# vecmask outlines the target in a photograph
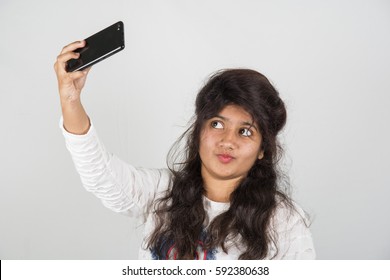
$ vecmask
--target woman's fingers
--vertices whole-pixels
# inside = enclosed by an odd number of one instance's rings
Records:
[[[80,54],[79,53],[71,52],[65,52],[67,53],[60,54],[57,58],[57,60],[55,64],[55,67],[57,71],[66,72],[65,67],[66,69],[66,63],[71,59],[75,59],[79,58]]]
[[[93,66],[90,66],[82,71],[86,74],[88,74],[92,67]]]
[[[80,48],[84,47],[86,43],[85,40],[81,40],[83,41],[76,41],[66,46],[62,49],[61,54],[67,53],[68,52],[72,52],[77,49]]]
[[[65,72],[66,72],[66,63],[71,59],[76,59],[78,58],[80,54],[74,51],[80,48],[84,47],[86,42],[84,40],[82,41],[77,41],[70,44],[64,47],[61,52],[57,57],[57,60],[54,66],[55,69],[58,75],[59,74]]]
[[[69,73],[69,78],[72,80],[77,80],[84,77],[88,74],[89,70],[83,70],[81,71],[77,71]]]

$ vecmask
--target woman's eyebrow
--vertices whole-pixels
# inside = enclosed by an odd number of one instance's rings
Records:
[[[248,125],[251,129],[253,127],[257,132],[258,130],[258,129],[254,122],[254,121],[250,122],[244,122],[241,124],[246,125]]]
[[[254,120],[253,122],[253,120],[251,121],[243,121],[239,124],[244,125],[251,127],[253,127],[257,132],[258,130],[257,125],[256,127]],[[214,117],[219,118],[226,121],[230,121],[230,119],[221,115],[217,115]]]
[[[219,118],[224,120],[228,120],[229,122],[229,119],[225,117],[220,115],[217,115],[214,117]]]

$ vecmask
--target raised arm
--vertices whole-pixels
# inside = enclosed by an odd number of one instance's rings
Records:
[[[68,73],[65,69],[67,60],[79,57],[74,51],[84,46],[85,41],[72,43],[63,48],[56,61],[54,67],[57,77],[63,118],[60,124],[65,140],[66,146],[71,155],[84,187],[98,197],[106,207],[116,212],[131,215],[136,215],[148,213],[157,193],[167,190],[170,175],[167,169],[157,169],[137,168],[124,162],[114,155],[106,150],[103,144],[100,140],[94,127],[83,107],[80,98],[81,92],[85,84],[89,70]]]

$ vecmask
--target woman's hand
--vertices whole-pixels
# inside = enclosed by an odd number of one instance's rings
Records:
[[[57,76],[59,92],[60,94],[61,102],[63,102],[79,100],[81,92],[85,84],[86,79],[90,68],[83,70],[84,71],[68,72],[66,71],[66,67],[67,61],[71,59],[78,59],[80,54],[74,51],[85,46],[85,41],[77,41],[64,47],[59,55],[58,55],[56,63],[54,64],[54,68]]]
[[[90,127],[90,121],[81,103],[80,96],[82,90],[85,84],[88,73],[90,68],[82,71],[70,72],[66,72],[66,65],[68,60],[73,59],[77,59],[80,55],[74,51],[77,49],[85,46],[85,41],[77,41],[64,47],[58,56],[54,66],[55,71],[57,76],[63,119],[64,128],[69,132],[75,134],[83,134],[87,133]]]

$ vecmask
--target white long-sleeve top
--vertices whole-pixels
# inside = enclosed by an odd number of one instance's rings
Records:
[[[137,168],[121,160],[116,156],[107,151],[98,136],[93,123],[87,133],[83,135],[74,135],[64,130],[63,121],[61,117],[60,127],[64,136],[67,148],[72,156],[76,169],[80,176],[83,185],[87,191],[91,192],[100,199],[105,206],[113,211],[134,217],[139,217],[145,221],[144,240],[139,249],[139,259],[156,259],[157,257],[153,249],[146,248],[145,241],[156,226],[153,217],[153,202],[168,189],[171,173],[167,168],[159,169]],[[305,214],[301,208],[295,204],[296,211],[290,211],[282,205],[278,207],[271,223],[277,233],[276,245],[278,249],[275,259],[315,259],[315,253],[311,233],[305,223]],[[234,241],[229,244],[227,255],[220,247],[207,251],[203,250],[200,239],[197,254],[197,259],[237,259],[243,251],[239,241]],[[204,197],[203,202],[209,221],[229,208],[229,203],[214,202]],[[175,249],[173,243],[164,248],[167,258],[175,258]],[[276,249],[274,244],[270,244],[269,258],[275,255]]]

